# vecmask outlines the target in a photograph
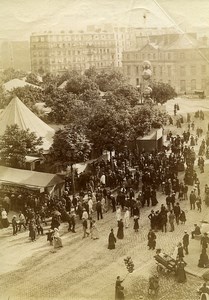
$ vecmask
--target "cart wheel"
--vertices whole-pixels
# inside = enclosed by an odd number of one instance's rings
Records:
[[[157,265],[157,272],[159,273],[163,272],[163,268],[159,265]]]
[[[165,275],[169,275],[170,271],[169,270],[165,270]]]

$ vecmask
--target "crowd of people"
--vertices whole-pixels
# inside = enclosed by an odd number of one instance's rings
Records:
[[[115,215],[115,228],[111,228],[107,241],[107,249],[115,250],[117,239],[121,240],[125,239],[125,229],[132,226],[134,234],[140,234],[140,219],[146,208],[151,207],[148,217],[150,224],[150,229],[147,234],[147,246],[150,251],[156,248],[158,232],[174,232],[176,226],[186,224],[186,214],[180,204],[188,200],[191,210],[202,211],[200,184],[194,165],[196,154],[194,148],[204,131],[198,127],[196,131],[197,138],[190,134],[195,130],[194,120],[191,123],[191,116],[187,115],[188,130],[181,135],[176,135],[169,131],[167,135],[168,146],[163,146],[159,151],[155,150],[150,152],[131,153],[127,150],[117,154],[108,161],[102,160],[93,164],[91,174],[82,174],[79,183],[80,190],[72,196],[68,183],[62,197],[46,195],[40,199],[29,195],[26,202],[23,195],[14,196],[13,194],[5,195],[2,202],[3,206],[1,213],[1,226],[6,229],[11,223],[14,236],[23,230],[28,230],[30,239],[34,242],[38,235],[47,235],[47,241],[56,248],[61,248],[63,245],[59,230],[62,222],[68,222],[68,232],[76,233],[76,226],[82,225],[83,239],[89,237],[93,240],[98,240],[100,236],[99,227],[100,221],[108,212]],[[181,244],[178,248],[178,270],[184,270],[183,251],[187,256],[189,252],[189,234],[185,231]],[[204,161],[203,156],[208,142],[203,139],[200,146],[198,164],[200,170],[204,173]],[[11,221],[8,220],[9,209],[21,208],[18,215],[14,215]],[[160,192],[164,197],[164,201],[159,208],[155,209],[159,201],[158,196]],[[201,265],[205,254],[207,246],[203,246],[199,265]],[[180,180],[178,174],[185,170],[184,178]],[[197,117],[205,119],[203,112],[199,112]],[[175,111],[179,110],[179,106],[175,106]],[[202,246],[207,244],[203,239]],[[205,189],[205,193],[209,193],[209,189]],[[113,230],[117,230],[116,236]],[[192,190],[188,192],[191,185]]]

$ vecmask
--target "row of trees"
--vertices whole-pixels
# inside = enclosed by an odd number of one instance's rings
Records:
[[[35,102],[44,102],[51,110],[48,116],[48,122],[65,125],[65,128],[57,131],[54,137],[54,141],[50,152],[52,161],[63,165],[70,161],[76,162],[84,160],[88,158],[92,148],[100,152],[105,149],[110,151],[115,150],[122,151],[127,142],[131,140],[133,141],[149,132],[153,128],[160,128],[166,121],[167,115],[159,110],[156,105],[150,104],[139,105],[141,97],[140,91],[136,88],[130,85],[120,72],[113,70],[98,72],[93,68],[90,68],[82,75],[75,71],[68,72],[60,76],[56,76],[49,74],[43,75],[42,90],[29,87],[15,89],[10,97],[16,94],[29,108],[34,109]],[[152,83],[153,87],[153,97],[156,103],[163,103],[175,96],[175,91],[168,85],[161,83]],[[4,136],[0,145],[1,149],[4,142]],[[58,87],[64,83],[64,88]],[[33,76],[31,74],[30,78],[32,83]],[[8,130],[13,130],[13,128],[8,128]],[[6,155],[3,155],[5,160]]]

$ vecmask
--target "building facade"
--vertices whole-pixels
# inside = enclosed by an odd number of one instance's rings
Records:
[[[148,60],[152,63],[152,76],[153,80],[164,82],[169,84],[174,87],[177,93],[187,94],[188,93],[194,93],[195,90],[203,90],[207,93],[209,92],[207,86],[209,71],[209,47],[206,42],[198,45],[198,41],[187,35],[179,35],[172,43],[168,44],[162,42],[158,44],[149,42],[140,49],[137,49],[128,51],[124,51],[122,62],[124,75],[129,78],[130,83],[136,86],[141,84],[142,65],[143,61]]]
[[[76,33],[70,32],[68,33],[62,32],[58,34],[48,32],[41,35],[33,34],[30,39],[31,65],[32,72],[39,72],[41,69],[43,72],[58,73],[68,70],[77,70],[81,71],[93,66],[99,69],[104,69],[108,67],[115,67],[115,43],[113,34],[101,33]]]
[[[124,50],[128,50],[131,46],[135,45],[135,30],[132,28],[120,27],[116,27],[111,24],[105,24],[99,27],[93,25],[87,26],[86,31],[72,32],[74,31],[62,31],[57,33],[48,31],[42,34],[33,33],[30,38],[31,68],[33,73],[42,70],[43,72],[60,73],[69,70],[77,70],[82,72],[92,66],[99,70],[111,68],[122,68],[122,54]]]

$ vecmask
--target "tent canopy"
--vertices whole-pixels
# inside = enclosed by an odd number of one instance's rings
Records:
[[[0,183],[9,183],[13,184],[29,186],[43,188],[47,187],[51,187],[57,184],[64,183],[64,180],[57,175],[55,174],[38,172],[26,170],[12,168],[1,166],[0,167]]]
[[[16,88],[21,87],[29,86],[40,89],[42,90],[43,89],[39,86],[32,84],[29,83],[23,80],[17,79],[18,78],[14,79],[13,79],[3,84],[4,89],[9,92]]]
[[[53,136],[55,132],[55,130],[53,129],[45,123],[39,118],[29,109],[24,105],[18,97],[14,97],[5,109],[0,115],[0,136],[3,135],[6,129],[7,125],[10,126],[16,124],[18,125],[21,130],[25,130],[29,129],[31,133],[32,132],[35,132],[36,135],[43,138],[43,145],[41,146],[44,150],[48,150],[50,147],[53,141]]]
[[[161,127],[160,129],[152,129],[149,134],[142,137],[137,138],[137,140],[156,140],[160,139],[163,135],[163,131]]]

